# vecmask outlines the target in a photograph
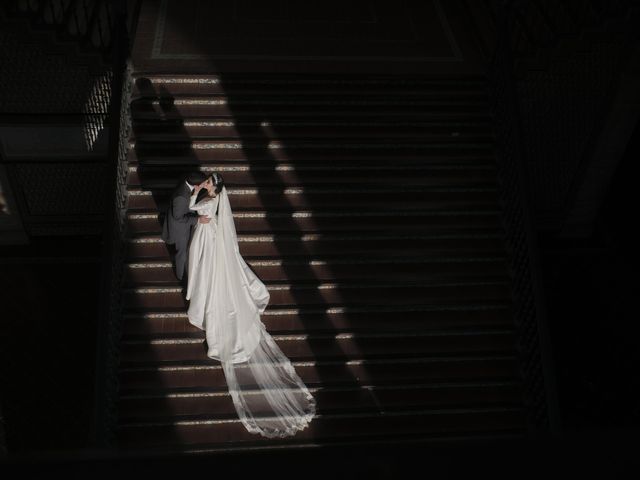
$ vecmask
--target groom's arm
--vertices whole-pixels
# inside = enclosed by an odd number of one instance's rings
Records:
[[[175,221],[182,223],[193,225],[197,223],[198,218],[197,214],[189,209],[187,200],[182,196],[176,196],[172,201],[172,216]]]

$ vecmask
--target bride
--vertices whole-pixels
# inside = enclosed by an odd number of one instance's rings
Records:
[[[267,288],[248,266],[239,252],[234,221],[222,175],[213,172],[202,185],[194,187],[189,208],[212,219],[207,223],[196,223],[189,248],[188,268],[189,272],[186,299],[190,301],[188,311],[189,323],[205,331],[209,357],[221,362],[229,391],[239,418],[250,433],[258,433],[269,438],[290,436],[305,428],[315,415],[316,402],[290,362],[267,331],[260,318],[271,298]],[[199,191],[206,188],[208,194],[196,203]]]

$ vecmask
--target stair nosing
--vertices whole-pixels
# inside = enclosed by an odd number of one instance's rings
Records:
[[[472,239],[483,238],[502,239],[505,237],[500,233],[439,234],[419,235],[412,234],[402,235],[361,235],[363,236],[325,233],[318,234],[302,234],[298,235],[286,234],[267,234],[263,235],[247,234],[237,234],[238,243],[264,242],[293,241],[300,242],[324,240],[328,241],[343,240],[418,240],[457,239]],[[153,235],[141,235],[127,240],[131,243],[147,243],[147,239],[152,243],[166,243],[160,238],[160,234]]]
[[[289,341],[295,342],[299,341],[330,340],[373,339],[388,339],[395,338],[400,339],[430,337],[477,337],[499,335],[513,335],[515,328],[495,327],[475,328],[465,327],[457,329],[439,329],[397,332],[370,332],[344,331],[337,333],[297,333],[293,334],[275,333],[269,333],[274,340],[282,342]],[[202,344],[204,336],[197,337],[172,333],[170,338],[166,336],[159,338],[149,335],[145,338],[128,338],[124,336],[121,340],[121,345],[173,345]]]
[[[313,417],[314,419],[329,418],[370,418],[412,416],[452,415],[464,413],[518,412],[524,412],[524,406],[512,407],[486,407],[464,408],[436,408],[423,410],[397,411],[369,412],[329,413],[324,414],[316,413]],[[141,428],[156,426],[183,426],[206,425],[216,425],[232,423],[243,423],[239,418],[229,418],[225,419],[193,420],[178,420],[163,422],[131,422],[118,424],[118,429],[129,428]]]
[[[432,305],[400,305],[384,307],[361,306],[351,307],[337,307],[315,308],[305,307],[295,308],[277,307],[267,308],[260,316],[265,316],[296,315],[301,313],[306,314],[358,313],[366,313],[370,311],[393,313],[400,312],[421,312],[462,311],[466,312],[471,311],[479,311],[502,310],[509,311],[511,308],[510,302],[476,305],[465,305],[455,304],[434,306]],[[129,312],[123,314],[124,318],[188,318],[186,311],[182,310],[180,311],[158,311],[142,313],[133,313]]]
[[[287,282],[279,282],[267,286],[268,291],[274,291],[294,289],[312,289],[319,290],[353,288],[357,289],[366,288],[410,288],[427,287],[436,288],[440,287],[485,286],[507,286],[511,283],[507,278],[503,281],[489,281],[485,282],[477,281],[439,283],[435,284],[422,282],[408,281],[401,283],[374,283],[368,284],[364,282],[353,284],[355,282],[329,281],[317,281],[310,285],[304,285],[294,284]],[[127,287],[122,289],[123,292],[132,293],[176,293],[183,292],[184,287],[180,286],[173,287]]]
[[[350,194],[357,193],[386,193],[390,194],[397,193],[454,192],[494,192],[499,191],[496,180],[496,186],[466,186],[462,187],[450,186],[433,186],[429,185],[401,186],[385,189],[374,186],[367,188],[361,188],[319,187],[314,185],[310,187],[302,186],[280,187],[276,184],[275,186],[253,187],[246,187],[241,184],[231,185],[225,185],[228,195],[232,196],[237,195],[249,195],[272,194],[290,195],[291,194],[302,195],[307,194],[320,194],[325,193],[329,194],[342,193]],[[127,185],[127,195],[146,196],[152,195],[160,190],[166,193],[170,193],[176,188],[175,182],[173,185],[167,185],[157,186],[152,189],[144,188],[139,185]]]
[[[291,364],[295,367],[306,367],[381,364],[386,365],[417,363],[423,364],[434,363],[449,363],[469,361],[517,361],[517,351],[510,354],[476,355],[460,355],[416,357],[400,357],[370,358],[363,357],[344,360],[329,358],[310,360],[291,360]],[[204,363],[200,362],[182,363],[176,361],[150,365],[118,365],[118,371],[122,373],[147,371],[151,372],[166,371],[203,370],[223,370],[222,366],[219,362],[213,363],[212,359],[205,359]]]
[[[314,211],[307,208],[296,208],[288,212],[276,211],[261,209],[255,209],[237,210],[233,212],[233,218],[300,218],[325,217],[361,217],[366,216],[371,217],[400,216],[407,217],[426,216],[430,217],[447,216],[480,216],[487,215],[500,216],[503,211],[499,209],[475,210],[421,210],[417,209],[413,210],[392,210],[388,209],[371,211],[372,210],[358,210],[347,212],[343,210],[337,211]],[[151,213],[131,213],[132,208],[127,210],[127,218],[131,220],[138,219],[143,219],[158,218],[161,212]],[[152,192],[148,192],[145,196],[152,196]]]
[[[450,263],[464,263],[505,261],[509,258],[505,254],[501,256],[497,256],[498,251],[492,250],[493,256],[464,257],[435,257],[431,256],[419,257],[399,257],[369,258],[363,259],[353,258],[352,253],[349,259],[342,257],[336,258],[331,257],[329,260],[322,260],[320,256],[315,256],[307,260],[289,259],[249,259],[245,261],[252,266],[267,267],[290,266],[300,265],[309,266],[354,265],[358,265],[401,264],[433,263],[443,261]],[[139,261],[125,260],[124,264],[127,268],[136,269],[145,269],[168,268],[173,267],[173,262],[169,261]],[[468,253],[479,253],[474,251]]]
[[[522,382],[516,379],[507,381],[503,380],[486,381],[488,380],[479,381],[475,380],[467,381],[462,380],[445,382],[441,381],[435,381],[431,383],[405,384],[400,383],[386,384],[360,383],[351,386],[347,385],[340,386],[336,385],[323,386],[324,384],[313,387],[308,387],[309,392],[315,392],[328,391],[332,392],[337,391],[386,390],[403,390],[455,388],[492,387],[511,386],[516,387],[521,386]],[[167,398],[227,397],[231,396],[225,384],[218,389],[213,389],[206,391],[193,389],[192,391],[178,387],[180,390],[173,389],[165,393],[160,389],[147,389],[145,393],[141,392],[137,393],[129,393],[120,395],[119,399],[125,400],[138,399]]]
[[[362,171],[362,165],[344,166],[339,165],[335,166],[323,164],[315,166],[289,164],[281,163],[275,166],[240,165],[232,166],[222,165],[215,167],[204,164],[199,169],[200,171],[237,172],[246,172],[253,173],[257,171],[275,172],[292,171],[290,172],[303,171],[321,171],[326,170],[330,172],[348,170],[357,172]],[[490,164],[468,165],[436,165],[431,164],[427,165],[387,165],[389,166],[375,165],[366,167],[368,171],[378,170],[385,171],[408,171],[455,170],[461,170],[462,171],[471,170],[494,171],[496,167]],[[179,161],[174,164],[162,165],[141,166],[147,168],[167,170],[172,169],[182,169],[185,167]],[[128,172],[137,172],[140,167],[139,163],[128,165]]]

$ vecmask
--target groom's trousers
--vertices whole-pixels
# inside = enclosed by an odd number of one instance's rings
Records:
[[[176,277],[181,281],[185,273],[187,273],[188,259],[189,245],[190,235],[188,236],[181,236],[176,239],[175,245],[176,251],[175,258],[176,272]]]

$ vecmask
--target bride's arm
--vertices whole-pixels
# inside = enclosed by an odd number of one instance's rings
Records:
[[[206,196],[200,201],[196,203],[197,193],[193,193],[190,198],[189,209],[194,210],[200,213],[202,211],[207,209],[207,205],[212,201],[212,197]]]

